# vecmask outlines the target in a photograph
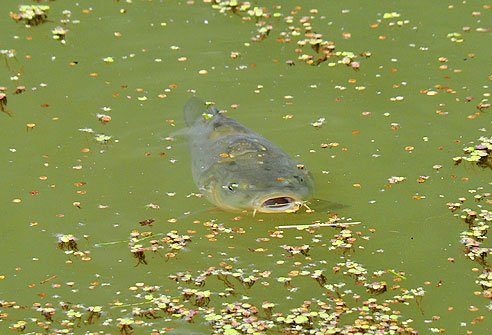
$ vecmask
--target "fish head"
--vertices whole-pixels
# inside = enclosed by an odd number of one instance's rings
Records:
[[[277,165],[275,169],[261,168],[254,170],[245,170],[241,173],[224,169],[216,174],[217,177],[214,183],[211,200],[218,206],[224,209],[232,211],[245,210],[251,210],[255,213],[294,213],[300,210],[305,201],[312,197],[314,190],[314,181],[311,173],[299,164],[289,164],[289,166],[281,166]]]

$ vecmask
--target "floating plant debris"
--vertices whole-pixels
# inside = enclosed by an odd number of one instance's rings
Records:
[[[51,30],[53,37],[53,39],[57,40],[64,44],[65,44],[65,36],[68,31],[68,29],[66,29],[60,26],[58,26]]]
[[[364,284],[364,285],[371,294],[381,294],[387,291],[387,283],[384,281],[380,281],[382,282],[378,282],[368,283]]]
[[[19,62],[16,56],[16,51],[13,49],[1,49],[0,52],[0,57],[4,59],[6,67],[15,74],[18,75],[21,71],[22,67]],[[10,59],[14,59],[19,67],[18,69],[13,69],[11,68]],[[0,87],[0,91],[4,91],[7,89],[4,87]]]
[[[394,18],[398,18],[402,15],[400,13],[394,12],[388,13],[390,12],[387,12],[383,14],[383,18],[386,19]]]
[[[316,128],[321,128],[322,125],[326,123],[326,119],[323,117],[322,117],[317,120],[311,123],[312,126]]]
[[[448,33],[446,37],[452,42],[457,43],[463,43],[465,40],[462,38],[462,34],[457,32],[451,32],[453,33]]]
[[[118,319],[119,323],[118,322],[117,326],[120,331],[120,334],[127,335],[128,335],[132,334],[134,329],[133,330],[132,323],[133,325],[135,321],[133,319],[127,318],[120,318]]]
[[[303,254],[301,255],[308,256],[309,254],[310,246],[308,245],[296,246],[292,246],[282,245],[281,247],[292,255],[299,254]]]
[[[492,248],[484,247],[483,243],[487,238],[487,234],[490,228],[490,224],[492,221],[492,211],[484,209],[484,205],[478,203],[491,195],[488,192],[480,194],[475,190],[469,190],[470,193],[475,194],[474,197],[476,209],[468,208],[461,208],[463,204],[468,200],[464,197],[458,198],[459,202],[453,203],[448,202],[447,205],[449,210],[454,213],[454,216],[458,217],[467,225],[468,229],[460,233],[460,242],[465,247],[464,251],[465,257],[480,264],[483,268],[480,274],[475,282],[482,288],[482,295],[488,299],[492,299],[492,276],[489,263],[487,260],[487,256],[492,253]],[[491,200],[486,200],[485,205],[492,204]],[[492,311],[492,302],[486,308]],[[455,213],[457,209],[461,209],[461,213]]]
[[[149,241],[150,246],[146,246],[141,242],[161,234],[153,235],[153,232],[140,232],[136,230],[131,231],[131,237],[129,241],[130,251],[137,260],[136,267],[140,264],[147,264],[145,251],[161,254],[158,252],[166,247],[170,248],[165,254],[166,260],[176,257],[177,252],[184,247],[191,241],[191,235],[179,235],[175,230],[168,232],[162,239],[153,239]],[[120,241],[116,242],[108,242],[100,244],[99,246],[119,243],[124,241]],[[149,220],[149,222],[153,222],[155,220]]]
[[[114,58],[110,56],[103,58],[103,61],[107,63],[114,63]]]
[[[105,114],[97,113],[96,116],[99,121],[103,124],[105,124],[111,121],[112,120],[111,116]]]
[[[360,224],[362,222],[350,221],[348,222],[344,222],[324,223],[320,223],[301,225],[287,225],[277,226],[276,229],[288,229],[292,228],[299,229],[313,228],[324,227],[340,227]]]
[[[87,318],[87,323],[90,324],[91,324],[98,320],[102,314],[102,307],[100,306],[90,306],[86,309],[89,311],[89,314]]]
[[[143,264],[147,265],[148,264],[146,260],[145,251],[146,249],[143,248],[143,245],[137,244],[135,244],[131,246],[130,251],[132,253],[133,257],[137,258],[138,261],[136,265],[134,266],[138,266],[139,264]]]
[[[484,168],[487,167],[492,168],[492,160],[490,156],[492,152],[492,138],[483,136],[478,139],[481,143],[473,146],[468,146],[463,149],[465,156],[461,156],[455,157],[453,159],[456,165],[460,164],[462,161],[466,161],[475,164],[480,167]]]
[[[85,251],[80,251],[77,242],[77,238],[71,234],[65,235],[58,235],[58,248],[64,251],[66,255],[70,255],[78,257],[83,261],[90,261],[93,259],[89,256],[91,252],[87,250]]]
[[[94,130],[91,128],[81,128],[77,130],[80,130],[78,131],[89,133],[94,133]]]
[[[25,92],[26,88],[26,87],[22,85],[18,85],[20,86],[17,86],[15,92],[14,90],[13,94],[20,94],[24,92]]]
[[[296,5],[296,9],[290,12],[291,15],[285,15],[278,11],[282,6],[273,4],[272,8],[254,6],[248,1],[235,1],[209,0],[205,1],[212,4],[212,8],[222,13],[231,12],[242,16],[243,21],[254,21],[256,26],[256,33],[250,38],[254,42],[260,42],[271,36],[273,31],[281,25],[280,17],[288,25],[286,29],[278,34],[277,42],[285,44],[290,43],[293,39],[298,47],[294,50],[298,55],[298,62],[316,66],[328,60],[328,66],[333,67],[337,65],[346,65],[357,71],[360,67],[360,63],[355,60],[358,56],[351,51],[335,51],[336,47],[333,41],[324,40],[322,34],[314,32],[314,26],[318,12],[317,10],[311,10],[309,15],[304,15],[296,18],[299,12],[302,7]],[[346,32],[343,36],[347,39],[351,37],[351,34]],[[371,52],[365,52],[361,54],[365,57],[369,57]],[[295,65],[292,61],[288,61],[287,65]],[[306,51],[306,45],[311,51]]]
[[[113,136],[102,134],[97,134],[94,139],[99,143],[102,144],[107,144],[111,142],[112,142]]]
[[[406,177],[391,176],[393,177],[389,178],[388,177],[388,182],[391,184],[399,183],[407,179],[406,178]]]
[[[5,93],[1,92],[0,93],[0,110],[5,113],[9,115],[9,116],[11,115],[9,111],[6,109],[7,101],[7,97]]]
[[[16,21],[21,21],[23,20],[26,24],[31,25],[37,25],[43,23],[47,21],[47,13],[50,9],[50,7],[46,5],[19,5],[19,13],[10,12],[10,17]]]
[[[152,227],[152,223],[156,221],[153,219],[146,219],[144,220],[139,222],[139,223],[141,226],[145,226],[147,225],[151,227]]]
[[[113,300],[111,309],[122,309],[118,314],[112,313],[102,320],[106,314],[101,306],[85,306],[61,301],[59,305],[48,303],[44,305],[37,303],[32,308],[39,313],[45,329],[57,333],[70,333],[87,323],[108,327],[110,333],[131,334],[139,327],[157,327],[161,330],[155,334],[164,333],[168,321],[179,320],[190,322],[208,322],[213,333],[230,334],[268,334],[273,331],[288,334],[338,334],[345,335],[378,333],[385,334],[418,334],[413,328],[411,319],[405,319],[397,307],[402,304],[408,305],[414,299],[418,308],[422,310],[421,301],[425,293],[422,288],[412,289],[401,288],[397,295],[387,296],[392,289],[387,283],[391,280],[401,279],[403,273],[392,270],[373,272],[372,276],[376,281],[369,280],[370,275],[365,266],[348,259],[336,264],[331,272],[324,269],[326,261],[312,260],[310,266],[284,273],[280,270],[271,270],[245,267],[239,268],[228,262],[220,262],[218,266],[196,271],[188,270],[169,275],[172,285],[155,286],[139,282],[129,288],[134,295],[125,303]],[[138,264],[149,264],[148,254],[160,254],[160,250],[175,254],[192,240],[190,235],[181,235],[174,231],[164,233],[141,232],[133,230],[129,240],[104,243],[99,245],[108,245],[127,242]],[[290,292],[301,291],[304,296],[304,303],[291,305],[285,310],[285,304],[275,301],[249,302],[248,291],[254,298],[263,287],[282,288]],[[289,254],[287,260],[298,254],[311,259],[311,251],[317,247],[314,240],[312,245],[282,245],[280,249]],[[230,228],[218,223],[206,221],[201,228],[220,233],[246,233],[243,229]],[[59,236],[59,248],[73,251],[78,248],[74,235]],[[335,227],[340,231],[334,235],[334,240],[346,240],[359,235],[343,227]],[[21,331],[31,326],[32,318],[11,323],[11,329]],[[299,277],[310,278],[317,283],[321,294],[315,294],[312,285],[306,283]],[[365,291],[385,298],[380,301],[373,297],[363,300]],[[8,302],[0,301],[0,307],[7,308],[16,305]],[[483,275],[480,279],[483,286],[487,285],[487,276]],[[142,220],[146,227],[153,219]],[[274,238],[274,231],[269,234]],[[395,275],[392,279],[389,274]]]
[[[70,235],[63,235],[59,236],[58,241],[58,248],[62,250],[69,251],[78,251],[78,246],[76,240],[76,239],[73,235],[69,234]]]
[[[343,229],[339,233],[334,235],[334,238],[331,239],[331,245],[328,250],[342,250],[344,253],[349,251],[353,249],[353,243],[355,242],[356,238],[352,235],[352,231],[348,229]]]
[[[299,275],[309,276],[316,280],[320,286],[335,294],[327,298],[306,300],[300,307],[293,308],[287,313],[274,313],[274,309],[278,304],[266,301],[261,304],[261,309],[252,303],[234,301],[221,303],[222,307],[208,306],[212,304],[212,300],[206,300],[207,309],[198,309],[197,314],[202,316],[208,322],[215,332],[227,334],[241,334],[245,333],[268,334],[270,329],[275,329],[288,334],[341,334],[372,333],[377,329],[382,334],[392,334],[397,332],[403,334],[418,334],[410,325],[413,320],[403,320],[399,311],[391,309],[390,304],[400,304],[415,299],[419,306],[424,293],[422,288],[407,290],[401,290],[401,294],[397,295],[381,304],[375,298],[371,298],[357,306],[349,307],[354,304],[344,299],[352,294],[341,291],[346,283],[338,283],[328,284],[326,276],[319,269],[313,272],[303,271]],[[203,286],[215,277],[226,284],[226,293],[219,293],[218,297],[225,297],[235,290],[234,284],[230,281],[228,277],[236,278],[245,277],[241,270],[235,274],[234,269],[226,269],[209,268],[195,277],[190,273],[178,273],[168,277],[172,280],[186,284]],[[201,295],[197,302],[194,297],[202,291],[195,289],[181,288],[183,302],[188,302],[196,306],[201,304]],[[388,288],[385,281],[364,284],[374,294],[384,294]],[[276,281],[289,288],[292,281],[292,277],[279,277]],[[360,273],[366,273],[364,269],[351,261],[349,266],[352,270],[359,268]],[[256,270],[258,276],[264,278],[269,278],[269,272],[260,272]],[[364,317],[359,319],[351,317],[354,313]],[[179,300],[167,297],[166,303]],[[353,297],[359,299],[359,295],[353,293]]]
[[[400,273],[397,272],[391,269],[388,269],[387,271],[402,279],[402,280],[406,280],[407,278]]]
[[[482,99],[482,101],[480,101],[477,105],[477,109],[480,111],[484,111],[482,110],[487,109],[492,105],[490,104],[488,99]]]

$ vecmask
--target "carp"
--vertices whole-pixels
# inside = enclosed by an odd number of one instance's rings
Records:
[[[228,211],[237,211],[249,210],[254,213],[288,213],[297,212],[314,193],[314,181],[312,175],[304,165],[292,158],[279,147],[262,136],[231,118],[224,115],[213,105],[208,106],[200,99],[193,97],[186,102],[183,111],[184,117],[187,127],[186,133],[191,155],[191,168],[194,182],[201,192],[207,199],[218,207]]]

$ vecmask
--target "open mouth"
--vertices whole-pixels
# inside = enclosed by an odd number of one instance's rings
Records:
[[[302,202],[292,197],[288,196],[276,196],[274,197],[270,197],[264,200],[255,210],[255,212],[268,213],[279,213],[283,212],[288,213],[294,213],[298,211],[302,205]]]

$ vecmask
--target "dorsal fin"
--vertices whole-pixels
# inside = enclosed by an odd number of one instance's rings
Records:
[[[196,121],[200,119],[204,120],[204,114],[210,114],[215,115],[219,113],[218,109],[214,106],[207,107],[206,103],[202,100],[196,97],[191,97],[186,103],[183,110],[184,119],[188,127],[189,126],[193,125]]]

